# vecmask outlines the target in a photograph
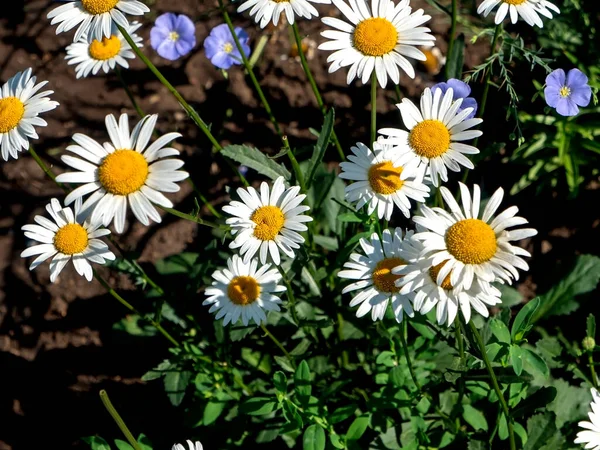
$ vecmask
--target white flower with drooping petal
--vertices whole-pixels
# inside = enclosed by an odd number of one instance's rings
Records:
[[[187,449],[181,444],[174,444],[172,448],[172,450],[203,450],[203,446],[202,445],[199,441],[193,442],[190,440],[185,441],[187,442],[189,448]]]
[[[435,39],[428,28],[420,26],[432,18],[421,9],[413,13],[408,0],[402,0],[397,4],[392,0],[372,0],[370,8],[366,0],[351,0],[349,5],[343,0],[332,0],[334,4],[346,18],[348,22],[332,17],[322,18],[323,23],[336,29],[322,31],[321,35],[329,40],[319,45],[318,49],[335,51],[326,60],[331,63],[328,73],[332,73],[343,67],[350,66],[347,77],[348,85],[358,76],[364,84],[368,82],[374,69],[381,88],[385,88],[389,77],[395,85],[400,81],[400,68],[411,78],[415,78],[415,71],[407,57],[422,61],[426,61],[426,56],[419,50],[418,46],[431,47]]]
[[[183,161],[173,158],[163,159],[172,156],[179,156],[179,151],[166,145],[182,135],[178,133],[167,133],[148,146],[158,115],[147,116],[140,120],[130,134],[127,114],[121,115],[118,123],[112,114],[106,116],[105,124],[112,143],[102,145],[85,135],[77,133],[72,137],[77,145],[70,145],[66,150],[76,154],[79,158],[67,155],[62,156],[62,161],[78,171],[61,174],[57,177],[57,182],[83,184],[67,195],[65,202],[68,205],[76,199],[94,193],[83,202],[83,211],[92,211],[92,221],[99,221],[107,227],[113,220],[117,233],[123,233],[128,204],[138,220],[145,225],[149,225],[150,221],[161,222],[161,218],[153,204],[168,208],[173,207],[173,203],[160,192],[177,192],[180,188],[175,182],[181,181],[188,177],[188,172],[177,170],[183,166]]]
[[[250,9],[249,15],[254,17],[255,22],[259,24],[260,28],[264,28],[270,21],[276,27],[283,12],[289,24],[294,24],[295,20],[295,15],[308,19],[318,16],[318,12],[310,3],[325,4],[330,4],[330,0],[247,0],[238,7],[237,12],[242,12]]]
[[[109,229],[101,228],[99,223],[90,222],[81,213],[81,200],[76,201],[74,211],[68,207],[62,207],[58,199],[52,199],[46,208],[53,221],[39,215],[34,216],[35,223],[22,226],[25,236],[41,243],[28,248],[21,253],[21,257],[39,255],[30,266],[30,270],[34,269],[45,260],[52,258],[50,265],[50,281],[55,282],[59,274],[69,261],[72,261],[77,273],[91,282],[93,275],[93,269],[89,262],[105,265],[106,260],[114,260],[115,256],[109,249],[107,244],[97,238],[110,234]]]
[[[544,16],[551,19],[553,17],[552,10],[559,15],[560,9],[548,0],[484,0],[477,9],[477,13],[481,14],[486,17],[499,5],[498,9],[495,15],[495,22],[497,25],[504,21],[508,14],[512,23],[515,24],[520,16],[530,26],[536,25],[543,28],[543,23],[540,15]]]
[[[592,411],[588,412],[588,414],[590,421],[582,421],[577,424],[584,430],[578,432],[574,443],[579,444],[586,444],[584,448],[590,450],[600,450],[600,394],[596,389],[592,388],[591,391],[592,397],[592,401],[590,404]]]

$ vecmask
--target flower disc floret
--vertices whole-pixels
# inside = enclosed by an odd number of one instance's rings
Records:
[[[355,48],[363,54],[369,56],[382,56],[391,52],[396,46],[398,38],[398,32],[392,23],[388,19],[377,17],[373,17],[360,22],[355,28],[353,36],[353,44]]]
[[[78,254],[84,251],[88,245],[88,234],[84,227],[77,223],[69,223],[58,230],[55,235],[53,240],[55,248],[61,253],[68,255]]]
[[[148,176],[149,171],[147,162],[142,154],[133,150],[125,149],[119,149],[105,157],[98,170],[98,177],[100,182],[106,191],[112,194],[119,195],[127,195],[137,191],[143,186]]]
[[[89,53],[91,57],[97,60],[102,61],[107,60],[113,58],[118,55],[121,48],[121,41],[117,35],[113,35],[109,38],[104,37],[101,41],[94,39],[89,47]]]
[[[282,211],[278,206],[263,206],[254,211],[250,219],[256,224],[256,226],[253,233],[255,237],[263,241],[274,240],[281,230],[285,222],[285,217]]]
[[[235,305],[246,306],[256,301],[260,295],[261,290],[260,286],[254,278],[250,276],[237,276],[230,281],[227,291],[230,299]]]
[[[372,278],[374,285],[379,292],[397,293],[401,289],[394,284],[402,276],[393,274],[392,271],[395,267],[406,264],[406,262],[400,258],[396,257],[384,259],[378,262],[373,272]]]
[[[101,14],[108,12],[114,8],[117,4],[119,0],[81,0],[82,5],[85,10],[94,15]]]
[[[409,143],[414,152],[421,157],[432,158],[438,157],[447,152],[450,146],[450,134],[446,126],[440,120],[424,120],[416,125],[409,133]]]
[[[437,284],[437,278],[440,271],[445,264],[446,264],[447,260],[433,266],[429,270],[429,274],[433,282]],[[439,286],[443,289],[449,291],[453,290],[453,286],[450,280],[451,276],[451,271],[444,279]]]
[[[486,223],[479,219],[466,219],[457,222],[447,229],[445,237],[448,252],[458,260],[466,264],[480,264],[488,261],[495,255],[497,248],[497,243],[496,236],[493,229]]]
[[[402,171],[402,167],[394,167],[391,161],[383,161],[385,162],[378,163],[374,165],[369,169],[368,174],[369,183],[374,192],[387,195],[392,194],[399,190],[404,184],[400,177]]]
[[[24,104],[17,97],[8,97],[0,100],[0,133],[6,133],[17,126],[24,114],[25,110]]]
[[[503,0],[504,2],[505,3],[513,5],[519,5],[529,0]]]

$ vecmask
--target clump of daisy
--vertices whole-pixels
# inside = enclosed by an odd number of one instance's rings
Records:
[[[145,225],[149,225],[150,221],[161,222],[161,218],[153,204],[163,207],[171,208],[174,204],[160,192],[177,192],[181,188],[175,183],[188,177],[188,173],[179,170],[183,165],[183,161],[168,157],[179,156],[179,151],[166,145],[181,135],[177,133],[167,133],[148,146],[158,117],[157,115],[146,116],[136,125],[130,135],[128,118],[126,114],[121,115],[118,124],[114,116],[111,114],[106,116],[105,122],[111,142],[102,145],[85,135],[77,133],[72,137],[77,145],[71,145],[65,149],[80,157],[65,155],[61,158],[63,162],[78,171],[60,174],[57,178],[57,182],[83,184],[67,195],[65,201],[66,205],[93,192],[83,204],[83,210],[87,212],[92,211],[92,221],[99,221],[107,227],[113,220],[117,233],[123,233],[128,205],[138,220]]]
[[[585,444],[585,449],[597,450],[600,449],[600,394],[596,389],[592,388],[591,390],[592,398],[592,402],[589,404],[592,410],[588,414],[590,421],[582,421],[578,423],[579,427],[583,428],[583,430],[578,432],[574,443],[579,444]]]
[[[113,26],[112,35],[108,38],[103,36],[102,40],[93,40],[89,42],[86,34],[81,37],[79,41],[73,43],[66,47],[67,54],[65,58],[68,64],[72,65],[76,64],[76,78],[87,77],[90,73],[95,75],[101,70],[105,73],[107,73],[118,65],[125,68],[130,67],[126,59],[134,59],[135,55],[130,46],[116,26]],[[134,32],[142,25],[138,22],[134,22],[128,27],[127,31],[137,46],[142,47],[142,38]]]
[[[32,68],[17,73],[0,87],[0,150],[3,160],[8,161],[10,157],[17,159],[19,152],[29,149],[29,139],[38,139],[34,126],[44,127],[48,123],[39,117],[39,114],[55,109],[59,104],[48,97],[53,91],[37,92],[47,84],[47,80],[36,84],[36,77],[32,75]]]
[[[402,155],[394,150],[392,145],[381,139],[373,143],[373,151],[367,146],[360,142],[350,148],[353,154],[348,157],[349,162],[342,162],[340,166],[342,170],[339,178],[355,181],[345,188],[346,196],[349,202],[356,203],[357,210],[367,205],[369,216],[377,209],[377,216],[382,219],[390,220],[395,206],[406,216],[410,218],[411,200],[422,203],[429,194],[429,189],[423,182],[423,175],[415,168],[402,167]]]
[[[470,86],[466,83],[460,80],[452,78],[445,82],[438,83],[431,87],[431,91],[435,94],[436,89],[440,89],[444,95],[450,87],[453,91],[453,100],[462,99],[462,103],[458,111],[459,112],[467,108],[472,108],[471,113],[465,118],[468,119],[474,118],[476,114],[478,106],[477,102],[474,97],[469,97],[471,90]]]
[[[559,8],[549,1],[545,0],[484,0],[477,9],[477,13],[486,17],[498,6],[495,16],[495,23],[499,24],[509,15],[512,23],[515,24],[520,16],[530,26],[536,25],[543,28],[543,23],[540,16],[544,16],[548,18],[553,18],[552,11],[558,14],[560,12]]]
[[[326,30],[320,34],[329,40],[319,45],[318,49],[335,51],[326,60],[331,63],[328,73],[332,73],[343,67],[350,66],[347,76],[348,85],[357,77],[367,84],[374,69],[382,89],[386,86],[389,77],[395,85],[399,83],[401,69],[411,78],[415,78],[415,71],[407,57],[423,61],[427,59],[418,46],[431,47],[436,38],[429,33],[431,29],[420,26],[432,18],[420,9],[413,13],[408,0],[403,0],[396,5],[393,0],[372,0],[370,8],[366,0],[351,1],[350,6],[343,0],[333,0],[333,4],[340,10],[348,22],[332,17],[322,18],[323,23],[336,29]]]
[[[462,143],[480,136],[483,132],[469,129],[483,122],[480,118],[466,119],[473,111],[472,107],[461,109],[463,98],[453,100],[454,90],[449,87],[443,95],[441,88],[436,90],[434,94],[430,88],[426,88],[421,96],[419,108],[408,99],[403,99],[401,103],[396,105],[399,109],[406,131],[394,128],[382,128],[378,132],[388,137],[388,142],[394,145],[394,150],[400,154],[406,166],[412,168],[429,169],[433,185],[438,187],[440,178],[443,182],[448,182],[448,169],[459,173],[461,165],[472,170],[475,165],[464,155],[480,153],[478,148]]]
[[[404,236],[401,228],[396,228],[392,231],[384,229],[381,240],[377,233],[373,233],[370,239],[361,238],[359,243],[363,253],[351,253],[349,260],[344,265],[345,270],[338,271],[338,277],[354,281],[342,290],[342,294],[357,291],[350,303],[351,307],[360,305],[356,313],[356,317],[362,317],[370,312],[373,321],[382,320],[390,301],[397,321],[401,323],[405,314],[410,317],[415,316],[412,304],[413,293],[401,294],[396,282],[402,277],[393,273],[394,268],[408,263],[401,255],[404,241],[411,239],[413,231],[407,231]]]
[[[205,40],[203,45],[206,53],[206,57],[210,59],[213,64],[220,69],[227,70],[233,65],[237,65],[242,64],[242,57],[237,47],[233,36],[227,24],[220,24],[212,29],[209,35]],[[249,35],[240,27],[235,27],[234,31],[241,45],[246,57],[250,56]]]
[[[157,18],[150,34],[151,47],[162,57],[169,60],[176,60],[190,52],[196,44],[195,31],[195,27],[193,21],[187,16],[183,14],[164,13]]]
[[[571,69],[566,75],[563,69],[556,69],[549,74],[546,78],[546,86],[544,90],[545,98],[548,106],[555,108],[558,113],[563,116],[574,116],[578,114],[579,110],[578,106],[585,107],[589,105],[591,98],[592,92],[591,88],[588,84],[588,78],[584,73],[577,69]]]
[[[396,282],[400,295],[413,295],[413,309],[422,314],[426,314],[436,307],[436,319],[438,324],[450,326],[455,320],[460,309],[466,323],[470,321],[473,309],[484,317],[489,317],[488,307],[501,303],[501,292],[485,281],[476,280],[468,290],[456,288],[451,282],[450,275],[438,278],[440,272],[446,263],[445,260],[435,265],[433,257],[423,257],[424,247],[420,240],[412,238],[404,240],[400,255],[407,263],[392,269],[392,274],[398,276]]]
[[[298,232],[307,231],[307,226],[303,224],[313,220],[310,216],[301,214],[311,209],[307,205],[300,205],[307,195],[299,194],[300,188],[296,186],[285,188],[283,177],[278,177],[270,190],[267,182],[262,182],[258,193],[253,187],[243,188],[238,188],[236,192],[242,201],[232,201],[227,205],[223,207],[223,211],[233,216],[227,219],[226,223],[231,226],[231,232],[235,237],[234,241],[228,246],[232,249],[240,249],[244,264],[248,264],[253,256],[258,252],[262,264],[266,264],[269,254],[274,264],[279,265],[281,261],[280,250],[292,259],[295,255],[295,250],[306,241]]]
[[[109,249],[107,244],[97,238],[110,234],[108,229],[100,228],[100,224],[84,219],[85,215],[81,214],[81,201],[76,201],[74,211],[68,207],[62,207],[58,199],[52,199],[46,208],[53,221],[37,214],[34,218],[35,224],[24,225],[22,229],[26,237],[41,243],[28,248],[21,253],[22,258],[38,255],[29,267],[31,271],[47,259],[52,258],[50,265],[50,281],[55,282],[58,276],[67,263],[71,260],[78,274],[91,281],[94,273],[90,262],[103,265],[108,260],[114,260],[115,256]]]
[[[203,450],[203,446],[202,445],[199,441],[193,442],[191,440],[187,440],[188,448],[187,450]],[[181,444],[174,444],[172,448],[172,450],[186,450],[186,448]]]
[[[491,283],[496,281],[510,283],[520,277],[517,269],[528,271],[529,267],[521,256],[532,256],[525,250],[510,243],[537,235],[537,230],[531,228],[507,229],[528,223],[526,219],[516,216],[518,208],[513,206],[494,217],[504,195],[503,189],[499,188],[488,201],[480,217],[480,190],[478,185],[474,185],[473,196],[464,183],[459,183],[461,196],[462,208],[458,204],[449,190],[445,187],[440,188],[441,194],[450,211],[439,208],[421,207],[421,215],[413,217],[414,222],[425,230],[415,234],[414,238],[423,242],[423,256],[430,257],[433,267],[443,263],[436,277],[438,285],[442,285],[449,275],[449,284],[458,289],[469,290],[475,281]]]
[[[295,15],[309,19],[314,16],[318,16],[318,12],[311,3],[324,4],[330,4],[331,0],[247,0],[238,7],[237,12],[242,12],[251,8],[250,14],[262,29],[271,21],[276,27],[282,13],[290,24],[295,23]]]
[[[141,15],[151,11],[145,4],[137,0],[62,0],[65,4],[54,9],[48,13],[47,18],[52,19],[50,25],[59,24],[56,30],[56,34],[70,30],[79,25],[74,37],[74,42],[79,41],[82,36],[86,35],[89,41],[95,40],[102,41],[103,37],[110,38],[112,33],[113,25],[119,25],[126,29],[130,26],[124,14]]]
[[[212,276],[215,281],[204,291],[208,298],[203,301],[203,305],[211,305],[209,313],[217,312],[215,319],[223,319],[223,325],[234,324],[241,318],[242,324],[246,327],[251,320],[258,325],[267,321],[265,311],[279,311],[280,298],[272,294],[286,291],[286,287],[278,284],[281,280],[281,275],[276,268],[270,270],[271,264],[265,264],[258,267],[258,259],[251,259],[249,263],[245,263],[237,254],[227,260],[227,268],[215,271]]]

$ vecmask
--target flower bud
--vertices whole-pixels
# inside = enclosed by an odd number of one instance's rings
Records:
[[[587,336],[589,337],[584,338],[582,342],[582,346],[584,350],[588,352],[593,351],[596,345],[594,338]]]

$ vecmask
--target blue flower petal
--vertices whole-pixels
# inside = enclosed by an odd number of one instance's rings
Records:
[[[556,108],[559,100],[563,98],[560,94],[561,87],[555,86],[552,82],[552,84],[547,85],[544,91],[545,98],[547,105],[551,107]]]
[[[218,52],[221,51],[222,47],[221,43],[216,39],[212,36],[209,35],[205,40],[203,45],[206,53],[207,58],[210,59]]]
[[[193,42],[188,40],[183,39],[179,39],[175,44],[175,47],[180,56],[183,56],[189,53],[195,45],[195,39]]]
[[[193,37],[195,41],[195,28],[194,24],[190,18],[185,15],[181,14],[177,18],[175,26],[175,29],[181,38],[188,37]]]
[[[165,13],[159,16],[158,16],[155,22],[155,26],[167,29],[169,32],[175,29],[177,19],[177,15],[173,13]]]
[[[223,52],[218,52],[211,60],[211,62],[217,67],[223,69],[228,69],[233,65],[233,61],[232,59],[227,53]]]
[[[578,69],[571,69],[567,75],[566,82],[566,86],[573,90],[579,87],[587,86],[588,81],[588,77],[582,72]]]
[[[159,55],[164,58],[172,61],[177,60],[180,56],[175,46],[175,42],[169,39],[166,39],[160,44],[156,50]]]
[[[560,98],[557,104],[556,110],[560,115],[565,116],[575,116],[579,111],[577,105],[569,98]]]
[[[460,80],[456,79],[449,79],[447,82],[448,86],[452,88],[454,92],[454,99],[461,98],[465,98],[469,96],[471,92],[471,89],[468,84]]]
[[[477,102],[474,98],[470,97],[466,97],[468,98],[464,98],[460,109],[463,110],[467,108],[472,107],[473,109],[472,113],[467,116],[466,119],[470,119],[475,117],[477,112],[478,106]]]
[[[151,46],[155,51],[161,45],[164,40],[168,39],[169,31],[164,28],[157,27],[153,27],[150,32],[150,40]]]
[[[565,85],[566,80],[566,76],[564,70],[560,69],[556,69],[547,76],[545,81],[547,86],[555,87],[559,89]]]
[[[591,100],[592,92],[590,86],[586,85],[582,86],[571,88],[571,94],[569,98],[573,101],[576,105],[584,107],[588,106]]]

